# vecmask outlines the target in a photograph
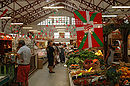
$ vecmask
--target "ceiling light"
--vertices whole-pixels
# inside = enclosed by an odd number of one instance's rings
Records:
[[[44,7],[42,8],[49,9],[54,9],[65,8],[62,6],[58,6],[56,7]]]
[[[23,29],[32,29],[32,27],[23,27]]]
[[[31,32],[36,31],[38,30],[29,30]]]
[[[11,23],[11,25],[23,25],[23,23]]]
[[[34,33],[40,33],[42,31],[34,31]]]
[[[102,15],[102,17],[117,17],[117,15]]]
[[[1,17],[0,19],[10,19],[12,17]]]
[[[38,33],[42,32],[41,31],[35,30],[29,30],[29,32]]]
[[[59,26],[61,27],[54,27],[57,28],[67,28],[63,26]]]
[[[66,29],[57,29],[57,31],[64,31]]]
[[[130,8],[130,6],[112,6],[112,8]]]

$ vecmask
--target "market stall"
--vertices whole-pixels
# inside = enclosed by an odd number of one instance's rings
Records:
[[[129,73],[130,71],[128,67],[125,67],[129,65],[126,63],[123,63],[126,64],[127,65],[121,65],[122,63],[113,62],[111,66],[107,67],[109,66],[105,64],[103,59],[103,55],[101,51],[101,50],[92,51],[91,49],[88,50],[78,50],[73,52],[67,56],[68,60],[67,60],[66,64],[68,68],[69,77],[70,81],[70,86],[79,86],[90,85],[94,86],[97,85],[101,86],[99,85],[107,86],[105,85],[116,86],[118,83],[118,86],[125,85],[129,84],[130,73]]]
[[[47,58],[47,54],[46,50],[47,44],[47,40],[35,40],[36,43],[35,48],[35,53],[39,54],[38,55],[37,64],[38,62],[37,67],[38,69],[42,69],[43,68],[43,64],[45,64],[46,63],[48,59]]]
[[[122,43],[122,39],[120,31],[118,29],[109,34],[108,39],[109,39],[108,42],[109,45],[112,45],[113,48],[115,48],[114,59],[116,61],[122,60],[122,58],[121,51],[122,51],[121,47]]]

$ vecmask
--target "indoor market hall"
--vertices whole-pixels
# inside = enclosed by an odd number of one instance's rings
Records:
[[[130,0],[0,0],[0,86],[130,86]]]

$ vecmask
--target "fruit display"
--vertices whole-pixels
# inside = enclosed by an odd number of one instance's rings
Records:
[[[100,85],[105,86],[107,85],[112,86],[116,86],[116,84],[120,84],[124,82],[124,81],[120,79],[123,79],[130,78],[130,71],[128,67],[123,67],[126,65],[122,65],[122,67],[121,68],[121,64],[113,64],[109,66],[104,64],[103,55],[103,54],[100,49],[96,52],[88,50],[79,50],[69,53],[67,57],[68,59],[66,63],[67,66],[69,70],[70,76],[74,85],[83,86],[87,86],[91,85],[92,86],[97,86],[95,85],[102,86]],[[128,81],[129,83],[129,80]]]
[[[102,50],[99,50],[94,54],[98,56],[103,56],[102,52],[100,51]]]
[[[101,54],[97,54],[96,56],[95,52],[88,50],[76,50],[76,51],[69,53],[68,57],[67,55],[68,61],[67,59],[66,65],[68,66],[70,75],[71,75],[73,83],[75,84],[73,85],[89,85],[90,83],[94,83],[98,81],[99,77],[101,77],[101,72],[102,70],[100,69],[100,65],[103,65],[104,63],[103,59],[101,58],[100,58],[103,54],[102,55],[101,51],[97,51]]]
[[[121,71],[122,72],[121,77],[122,78],[130,78],[130,70],[128,70],[128,67],[122,67],[117,71]]]
[[[70,67],[70,69],[79,69],[80,68],[79,65],[75,64],[72,64]]]

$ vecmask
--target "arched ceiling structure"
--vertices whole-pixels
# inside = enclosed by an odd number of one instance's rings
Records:
[[[36,21],[37,20],[42,18],[49,14],[53,13],[55,10],[49,9],[45,9],[42,7],[49,6],[64,6],[64,9],[61,9],[73,13],[74,10],[83,10],[88,11],[101,12],[103,14],[116,14],[121,17],[126,17],[130,15],[130,9],[113,9],[112,6],[130,6],[130,0],[1,0],[0,3],[0,13],[2,13],[4,9],[8,9],[8,11],[4,16],[12,17],[11,18],[11,22],[21,22],[25,24],[23,25],[28,25]],[[4,26],[9,20],[7,20],[3,22],[3,28]],[[102,20],[107,21],[111,20],[109,19],[111,18],[105,18]]]

